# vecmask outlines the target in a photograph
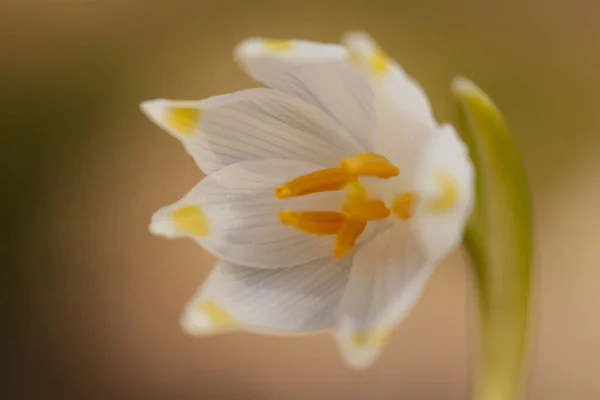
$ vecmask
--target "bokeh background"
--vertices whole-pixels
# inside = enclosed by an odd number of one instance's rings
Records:
[[[2,398],[23,399],[397,399],[468,399],[473,359],[474,297],[467,256],[459,249],[437,271],[415,309],[396,333],[381,360],[367,372],[355,372],[344,366],[330,337],[322,335],[293,339],[264,337],[240,333],[206,339],[190,339],[180,330],[179,317],[184,304],[204,278],[215,261],[189,240],[170,241],[149,235],[147,228],[152,211],[178,198],[203,176],[177,142],[142,117],[138,107],[141,100],[152,98],[196,99],[255,86],[232,61],[233,46],[248,35],[338,41],[344,30],[367,29],[427,89],[439,120],[453,119],[449,83],[457,73],[471,77],[494,98],[506,116],[530,178],[535,204],[535,289],[527,399],[600,399],[600,102],[600,3],[588,0],[462,0],[330,1],[238,0],[0,0],[0,132],[2,337]]]

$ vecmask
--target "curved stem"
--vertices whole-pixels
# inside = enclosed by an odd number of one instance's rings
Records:
[[[475,400],[515,400],[520,398],[525,357],[529,314],[529,300],[531,269],[532,227],[529,191],[523,168],[509,132],[499,111],[490,99],[473,83],[463,78],[457,78],[453,83],[453,93],[455,97],[459,130],[468,147],[477,171],[476,186],[476,204],[466,232],[465,240],[472,257],[479,302],[480,350],[480,365],[477,382],[473,392]]]

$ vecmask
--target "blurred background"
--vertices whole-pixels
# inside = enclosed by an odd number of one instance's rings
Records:
[[[345,367],[330,336],[322,335],[293,339],[264,337],[240,333],[205,339],[191,339],[180,330],[179,319],[183,306],[216,262],[189,240],[170,241],[151,236],[147,228],[152,212],[183,194],[203,176],[176,141],[149,122],[139,111],[139,102],[149,98],[198,99],[255,86],[232,61],[233,46],[249,35],[337,42],[344,30],[367,29],[427,89],[439,120],[453,119],[449,83],[457,73],[472,78],[500,105],[511,128],[529,176],[534,197],[536,235],[534,304],[527,399],[600,399],[600,115],[598,108],[600,93],[600,4],[587,0],[460,0],[330,1],[238,0],[1,0],[0,7],[0,180],[2,332],[3,389],[9,399],[81,398],[90,399],[468,399],[473,360],[474,294],[467,256],[460,249],[439,268],[417,306],[396,333],[377,365],[363,373]]]

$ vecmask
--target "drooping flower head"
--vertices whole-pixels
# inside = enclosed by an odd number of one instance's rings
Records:
[[[276,333],[307,332],[328,329],[333,330],[346,359],[354,366],[370,365],[393,330],[413,305],[438,261],[460,242],[473,197],[473,170],[466,149],[451,125],[437,124],[424,91],[364,33],[347,34],[341,46],[296,40],[247,39],[236,48],[235,57],[245,72],[268,88],[257,88],[197,101],[154,100],[142,103],[142,110],[161,127],[179,140],[207,176],[178,202],[161,209],[152,217],[151,232],[172,238],[189,237],[222,260],[189,303],[182,319],[183,327],[192,334],[205,334],[238,329]]]

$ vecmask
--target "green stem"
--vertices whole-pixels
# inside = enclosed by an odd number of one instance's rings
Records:
[[[500,112],[489,98],[471,82],[463,78],[457,78],[453,83],[453,91],[456,101],[458,127],[469,150],[477,171],[476,186],[476,204],[466,232],[465,240],[472,257],[475,277],[479,297],[480,351],[480,366],[474,394],[475,400],[515,400],[521,396],[529,314],[529,299],[531,271],[532,227],[529,191],[524,171],[512,139]]]

